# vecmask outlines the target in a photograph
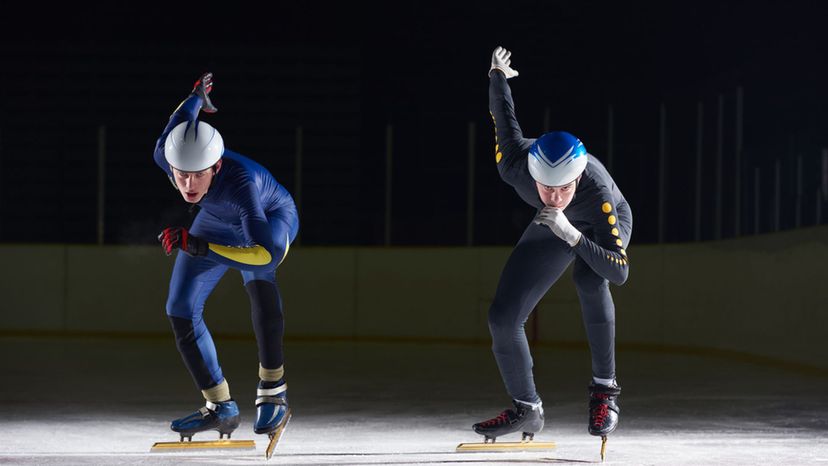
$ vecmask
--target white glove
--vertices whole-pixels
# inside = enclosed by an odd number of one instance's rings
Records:
[[[576,246],[580,240],[582,235],[580,231],[575,228],[568,220],[561,210],[553,207],[545,207],[535,218],[534,223],[549,227],[555,235],[566,242],[572,247]]]
[[[496,69],[501,71],[507,79],[518,76],[519,75],[518,71],[510,67],[511,59],[510,61],[511,52],[498,45],[495,49],[492,55],[492,62],[489,74],[491,76],[492,71]]]

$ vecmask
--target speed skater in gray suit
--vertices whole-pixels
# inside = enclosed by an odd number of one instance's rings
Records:
[[[573,274],[592,357],[592,377],[589,387],[589,433],[604,438],[617,427],[619,407],[616,400],[621,391],[616,381],[615,352],[615,310],[608,283],[620,285],[627,280],[629,265],[626,249],[632,233],[632,215],[628,203],[608,172],[598,159],[588,152],[582,142],[572,135],[562,131],[549,132],[536,139],[525,138],[515,116],[514,104],[507,80],[519,74],[511,67],[510,52],[498,46],[493,53],[490,71],[489,105],[496,132],[496,163],[501,178],[515,189],[520,198],[539,212],[525,230],[504,267],[489,314],[489,326],[493,342],[492,349],[508,393],[513,400],[514,408],[505,410],[495,418],[475,424],[473,430],[492,441],[499,436],[520,431],[530,439],[544,427],[542,403],[534,384],[531,355],[524,329],[525,322],[539,301],[574,260]]]

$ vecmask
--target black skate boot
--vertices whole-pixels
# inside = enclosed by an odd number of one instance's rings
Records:
[[[617,401],[621,388],[615,385],[609,386],[597,384],[593,382],[589,386],[590,401],[589,404],[589,423],[588,430],[591,435],[604,437],[613,432],[617,426],[618,422],[618,414],[620,410]]]
[[[597,384],[593,381],[589,386],[590,399],[589,408],[589,422],[588,429],[590,434],[596,436],[600,436],[602,441],[600,453],[601,459],[604,462],[606,451],[607,435],[613,432],[617,426],[618,422],[618,414],[620,409],[617,403],[617,399],[621,389],[616,385],[609,386]]]
[[[525,403],[517,400],[513,400],[516,409],[507,409],[494,418],[473,425],[473,430],[477,433],[485,436],[485,443],[494,442],[497,437],[515,432],[521,431],[523,434],[522,441],[533,441],[534,434],[539,432],[543,429],[544,423],[544,416],[542,403],[532,404]]]

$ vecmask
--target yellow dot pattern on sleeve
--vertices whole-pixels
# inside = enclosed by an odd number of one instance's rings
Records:
[[[496,156],[496,163],[500,163],[502,159],[503,155],[499,148],[496,125],[496,120],[494,115],[490,110],[490,114],[492,118],[493,122],[495,126],[494,131],[495,129],[495,138],[496,144],[495,148]]]
[[[618,228],[613,226],[617,224],[617,219],[613,212],[613,206],[610,202],[606,201],[601,204],[601,210],[604,214],[608,214],[607,218],[608,224],[614,227],[609,232],[616,238],[615,242],[617,246],[621,247],[623,244],[621,239],[619,238],[620,232]],[[611,255],[607,255],[608,260],[618,265],[627,266],[626,253],[622,247],[619,251],[623,257],[619,258]]]
[[[608,202],[604,202],[601,208],[603,213],[609,214],[612,210],[612,207],[610,203]]]

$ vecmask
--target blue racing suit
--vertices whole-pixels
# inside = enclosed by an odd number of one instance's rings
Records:
[[[204,302],[229,267],[239,270],[251,301],[251,310],[261,366],[267,369],[277,369],[283,365],[282,342],[284,330],[281,300],[276,282],[275,271],[288,252],[290,244],[298,233],[298,214],[291,195],[263,166],[235,152],[224,150],[221,169],[214,176],[211,186],[198,204],[200,209],[189,231],[192,235],[208,242],[208,253],[205,257],[191,256],[179,250],[172,275],[166,309],[174,331],[178,348],[198,387],[203,390],[216,386],[224,380],[212,338],[203,320]],[[167,135],[178,123],[196,120],[202,105],[202,98],[192,93],[174,112],[155,145],[154,160],[175,185],[172,169],[165,159],[164,150]]]

